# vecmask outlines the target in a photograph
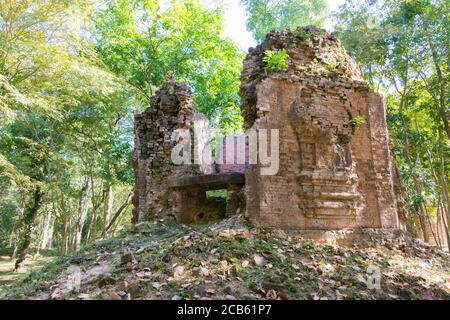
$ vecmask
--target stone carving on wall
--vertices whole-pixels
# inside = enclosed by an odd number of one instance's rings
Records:
[[[399,228],[399,223],[396,205],[397,201],[393,184],[384,106],[382,98],[371,90],[363,80],[362,74],[353,58],[346,52],[337,38],[313,27],[269,33],[262,44],[250,50],[245,60],[240,93],[242,100],[241,108],[246,129],[264,129],[281,128],[280,149],[280,171],[275,177],[260,177],[258,165],[254,166],[246,172],[247,216],[254,222],[261,225],[309,231],[373,228]],[[264,68],[263,58],[266,50],[278,50],[285,49],[289,55],[287,71],[267,72]],[[365,118],[365,123],[356,128],[349,125],[355,116]]]
[[[316,122],[309,123],[303,118],[292,117],[292,123],[300,148],[301,169],[297,179],[298,198],[299,206],[306,217],[317,218],[331,218],[337,216],[351,216],[356,214],[356,200],[361,196],[356,190],[357,179],[352,169],[350,145],[351,137],[333,134],[337,130],[325,125],[320,125]]]

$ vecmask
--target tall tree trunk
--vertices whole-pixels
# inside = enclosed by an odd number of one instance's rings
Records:
[[[432,31],[429,26],[428,22],[424,16],[422,16],[422,21],[427,41],[431,54],[437,77],[438,77],[439,91],[439,103],[438,107],[440,116],[446,133],[448,138],[450,139],[450,129],[448,117],[448,109],[446,103],[447,96],[448,92],[446,92],[446,81],[445,81],[441,66],[437,48],[431,37]]]
[[[20,231],[21,223],[23,222],[23,218],[25,211],[25,207],[26,206],[22,205],[18,208],[19,218],[17,222],[15,223],[13,231],[11,235],[12,239],[11,244],[13,243],[13,250],[11,258],[12,260],[16,260],[18,248],[19,244],[20,236]],[[25,202],[25,199],[22,199],[23,203]]]
[[[448,175],[446,169],[447,158],[447,154],[443,151],[441,151],[440,154],[440,167],[439,169],[440,173],[439,175],[440,179],[440,183],[442,190],[444,199],[443,204],[443,205],[445,209],[446,218],[447,222],[450,222],[450,197],[448,187]],[[443,142],[443,139],[442,134],[439,134],[439,144],[440,150],[445,150],[445,146]],[[450,231],[447,227],[448,232],[450,232]]]
[[[47,249],[48,245],[49,237],[49,233],[51,228],[52,220],[52,211],[49,209],[47,212],[47,216],[45,217],[44,224],[41,241],[40,242],[40,249]]]
[[[67,247],[67,253],[69,253],[73,251],[74,239],[74,232],[73,232],[75,225],[72,218],[69,213],[69,218],[67,238],[67,244],[66,249]]]
[[[94,217],[96,217],[96,212],[95,195],[95,191],[94,180],[91,174],[89,178],[90,179],[91,189],[91,198],[92,212],[91,217],[85,237],[85,241],[87,244],[90,240],[92,229],[93,225]]]
[[[88,230],[86,237],[86,241],[89,242],[90,240],[95,241],[96,241],[97,235],[97,213],[101,203],[104,200],[98,201],[96,200],[95,193],[94,179],[91,175],[90,180],[91,178],[91,193],[92,213],[91,222],[90,222]]]
[[[50,210],[49,210],[47,223],[45,231],[44,236],[43,246],[42,249],[51,249],[52,247],[53,238],[54,222],[53,212]]]
[[[80,247],[81,244],[83,227],[86,219],[87,211],[87,201],[90,188],[90,181],[89,177],[85,177],[83,185],[80,194],[78,205],[78,213],[77,222],[75,228],[75,233],[76,231],[74,242],[74,251],[77,251]]]
[[[434,240],[436,245],[440,248],[441,248],[441,244],[439,238],[436,234],[438,231],[436,227],[436,232],[434,231],[432,221],[429,213],[427,208],[425,204],[424,206],[425,210],[425,216],[427,220],[429,228],[430,228],[430,232]]]
[[[17,271],[25,260],[27,254],[31,243],[32,234],[33,230],[33,226],[42,202],[43,193],[38,185],[34,192],[33,203],[31,207],[27,208],[24,217],[24,227],[23,236],[17,252],[18,256],[15,265],[15,270]]]
[[[445,234],[447,242],[447,248],[450,253],[450,232],[449,227],[447,222],[448,222],[446,215],[444,214],[444,210],[445,208],[443,203],[441,201],[440,205],[441,209],[440,214],[441,212],[441,220],[443,224],[445,232]]]
[[[128,207],[129,207],[133,194],[134,193],[130,193],[125,201],[121,206],[115,213],[113,217],[106,228],[106,232],[108,233],[109,232],[116,221],[120,216],[123,212],[125,212]]]
[[[10,234],[9,241],[9,245],[8,247],[13,250],[12,252],[12,256],[15,250],[16,244],[16,229],[17,223],[14,223],[12,230]],[[13,259],[15,258],[13,257],[12,257]]]
[[[105,188],[104,191],[105,196],[104,203],[104,215],[103,236],[104,238],[108,238],[108,228],[111,218],[112,214],[113,200],[113,191],[112,186],[108,184]]]
[[[433,154],[431,148],[426,148],[428,157],[429,165],[430,169],[436,185],[438,188],[438,192],[439,196],[437,204],[438,209],[437,220],[439,223],[441,215],[447,217],[448,210],[444,204],[447,201],[445,200],[448,196],[448,192],[446,182],[446,176],[442,176],[439,171],[435,170],[435,167],[433,159]],[[445,221],[442,221],[446,232],[447,238],[449,231],[446,226]],[[438,228],[438,240],[441,242],[439,230],[439,225]],[[443,247],[440,245],[441,249]],[[439,143],[440,145],[440,140]]]
[[[34,258],[36,258],[40,255],[40,251],[42,244],[45,230],[46,224],[46,217],[43,217],[42,220],[39,225],[39,237],[38,244],[36,248],[36,252],[34,256]],[[44,209],[45,211],[45,208]]]
[[[413,181],[416,191],[417,195],[422,195],[422,185],[421,183],[412,169],[413,165],[410,152],[410,146],[408,134],[406,131],[407,125],[404,120],[403,114],[404,102],[404,96],[406,93],[404,92],[401,98],[399,112],[401,116],[402,120],[402,132],[404,141],[403,152],[405,159],[407,163],[409,173]],[[428,233],[426,214],[427,216],[426,209],[424,203],[419,204],[419,223],[422,230],[423,236],[425,241],[429,241],[429,231]]]
[[[67,243],[68,225],[68,218],[66,212],[64,212],[66,211],[62,212],[63,216],[63,232],[61,242],[62,247],[61,248],[61,252],[62,254],[66,254],[67,252]]]

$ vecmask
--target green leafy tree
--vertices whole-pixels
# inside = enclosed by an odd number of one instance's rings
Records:
[[[224,128],[238,128],[240,123],[238,88],[243,56],[232,41],[222,36],[223,22],[220,8],[206,9],[196,0],[163,2],[158,0],[144,1],[110,0],[96,16],[96,31],[95,35],[98,51],[103,60],[116,75],[124,79],[139,92],[140,99],[144,107],[148,106],[151,98],[157,89],[162,86],[169,77],[174,77],[179,81],[187,82],[193,90],[196,108],[207,115],[214,125]]]
[[[7,189],[8,197],[23,199],[23,204],[13,200],[4,202],[11,208],[15,208],[17,215],[10,220],[18,223],[9,223],[11,236],[15,243],[17,256],[16,267],[20,267],[31,246],[35,245],[39,248],[41,240],[36,228],[45,227],[52,221],[59,223],[64,235],[60,243],[64,253],[76,247],[77,238],[84,227],[84,218],[88,209],[86,205],[87,189],[84,182],[97,179],[100,188],[106,182],[116,189],[129,191],[131,148],[130,131],[134,94],[127,84],[112,74],[97,56],[92,44],[86,36],[90,34],[89,16],[94,10],[91,1],[44,1],[34,2],[19,0],[15,1],[0,1],[0,128],[0,180]],[[45,208],[51,214],[50,219],[41,215]],[[103,203],[99,199],[95,205],[98,209]],[[108,161],[114,165],[105,165]]]
[[[310,25],[321,27],[328,14],[328,5],[326,0],[240,0],[246,9],[247,17],[247,28],[253,35],[255,39],[259,42],[263,41],[267,33],[274,30],[279,31],[289,28],[295,28],[299,26]]]
[[[412,220],[418,220],[415,229],[426,239],[433,239],[438,244],[443,242],[429,226],[433,220],[442,224],[450,219],[449,211],[450,207],[448,171],[449,167],[448,155],[449,119],[448,103],[449,99],[449,38],[448,17],[450,13],[449,1],[433,1],[425,0],[403,1],[379,0],[377,1],[347,1],[337,15],[338,22],[337,32],[347,48],[353,53],[361,64],[371,85],[384,93],[388,98],[388,123],[393,143],[393,149],[407,190]]]

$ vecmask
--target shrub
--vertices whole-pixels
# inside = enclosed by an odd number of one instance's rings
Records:
[[[285,49],[281,49],[283,50],[275,50],[277,51],[267,50],[265,52],[265,57],[263,58],[263,62],[267,65],[265,67],[266,71],[279,72],[287,70],[288,66],[287,61],[288,55]]]
[[[350,119],[349,123],[352,129],[355,130],[360,126],[365,123],[365,119],[364,116],[357,116]]]
[[[302,29],[298,29],[293,31],[294,36],[300,41],[304,41],[309,40],[315,35],[313,33],[307,30]]]

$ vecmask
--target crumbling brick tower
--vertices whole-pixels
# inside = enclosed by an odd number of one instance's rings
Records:
[[[385,116],[385,106],[382,96],[373,92],[363,80],[361,72],[354,60],[345,50],[338,39],[324,31],[311,27],[269,33],[263,43],[254,49],[250,49],[245,61],[240,93],[242,100],[241,108],[246,129],[279,129],[280,141],[280,166],[277,175],[261,175],[261,165],[254,165],[246,173],[247,215],[254,223],[264,226],[303,230],[307,233],[325,235],[324,230],[354,230],[367,228],[398,229],[399,223]],[[279,50],[286,49],[289,56],[287,60],[289,66],[286,71],[274,72],[265,69],[264,57],[267,50]]]
[[[211,166],[206,165],[198,158],[195,164],[175,165],[171,158],[173,149],[177,142],[173,134],[178,129],[187,130],[193,134],[193,130],[197,130],[197,136],[202,137],[207,134],[208,128],[208,122],[205,116],[194,112],[192,94],[187,85],[170,80],[166,86],[158,91],[152,99],[150,107],[142,114],[135,116],[135,146],[133,158],[135,177],[135,192],[133,200],[134,207],[133,212],[133,222],[136,223],[160,216],[172,207],[175,200],[169,185],[169,179],[191,175],[200,175],[211,171]],[[204,152],[197,147],[193,152]],[[202,147],[206,148],[207,144],[203,142]],[[207,140],[205,136],[203,140]]]

